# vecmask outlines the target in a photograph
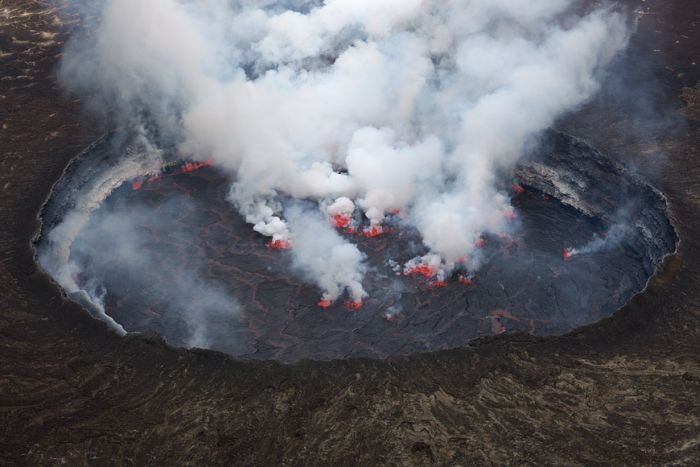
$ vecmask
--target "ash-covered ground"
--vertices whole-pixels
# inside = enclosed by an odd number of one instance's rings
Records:
[[[415,231],[402,222],[400,213],[391,217],[382,236],[370,237],[339,229],[366,254],[369,268],[364,284],[369,296],[358,310],[341,300],[326,309],[318,305],[320,292],[295,269],[290,253],[269,248],[268,240],[253,231],[225,198],[231,181],[216,168],[204,167],[184,172],[173,167],[149,181],[141,177],[120,184],[93,213],[70,245],[70,262],[76,266],[75,280],[82,292],[69,295],[85,304],[83,291],[129,332],[154,331],[176,346],[213,348],[239,357],[291,361],[303,359],[334,359],[358,356],[379,358],[459,347],[481,336],[522,331],[534,335],[557,335],[608,316],[642,289],[664,255],[675,249],[675,235],[665,215],[666,203],[648,184],[581,141],[551,132],[538,152],[519,166],[511,193],[516,216],[508,233],[483,235],[475,258],[481,265],[471,274],[467,265],[443,280],[407,269],[404,265],[427,252]],[[93,190],[75,188],[95,166],[89,150],[59,184],[45,214],[53,223]],[[106,150],[101,144],[91,151]]]

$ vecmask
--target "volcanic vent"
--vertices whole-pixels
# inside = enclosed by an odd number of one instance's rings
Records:
[[[294,243],[276,243],[252,230],[226,199],[231,180],[210,163],[180,164],[159,170],[159,175],[142,176],[146,167],[123,163],[122,152],[102,141],[75,160],[55,189],[43,212],[44,228],[38,246],[40,263],[67,289],[70,297],[83,303],[97,315],[130,332],[155,331],[175,345],[208,347],[242,357],[284,360],[393,356],[463,346],[476,337],[511,332],[526,332],[537,335],[559,334],[610,315],[642,288],[663,256],[674,249],[675,235],[667,219],[664,199],[644,181],[581,141],[552,132],[536,155],[519,164],[512,178],[503,178],[509,186],[513,208],[508,233],[483,235],[476,244],[476,254],[443,276],[439,265],[417,260],[428,252],[414,229],[395,211],[379,230],[371,228],[358,211],[333,212],[314,220],[329,224],[366,254],[367,271],[363,283],[367,296],[361,304],[348,295],[335,301],[319,299],[319,289],[309,284],[293,258]],[[293,209],[304,211],[304,202],[285,200]],[[479,261],[479,268],[470,274],[469,261]]]
[[[609,66],[629,42],[631,17],[609,4],[579,8],[573,0],[512,2],[417,0],[223,2],[109,0],[86,12],[85,21],[97,23],[76,34],[64,52],[60,74],[64,86],[110,116],[114,133],[84,153],[66,172],[45,209],[39,260],[68,294],[120,333],[153,329],[174,344],[219,349],[238,356],[287,360],[397,355],[460,346],[481,335],[520,331],[538,334],[560,333],[607,315],[642,288],[662,256],[674,247],[673,233],[664,215],[664,201],[654,190],[583,143],[563,135],[545,134],[559,118],[590,100],[604,83]]]

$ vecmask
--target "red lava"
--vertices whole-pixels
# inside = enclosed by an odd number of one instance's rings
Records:
[[[332,223],[338,228],[347,228],[350,226],[352,219],[351,215],[347,214],[338,214],[332,217]]]
[[[563,257],[564,261],[570,261],[573,257],[574,255],[571,249],[570,248],[566,248],[563,252]]]
[[[325,309],[330,308],[333,304],[334,303],[328,300],[322,300],[318,302],[318,306],[321,308]]]
[[[210,159],[203,162],[186,163],[181,170],[180,173],[189,173],[204,167],[206,167],[214,165],[214,159]]]
[[[420,275],[429,278],[431,278],[437,275],[437,270],[431,266],[422,264],[408,270],[404,275]]]
[[[460,275],[458,280],[461,284],[468,285],[472,285],[474,284],[474,280],[471,277],[463,275]]]
[[[212,166],[214,165],[214,159],[210,159],[203,162],[192,162],[186,163],[177,171],[166,175],[177,175],[189,173],[202,168]],[[137,180],[133,183],[132,188],[135,191],[141,189],[145,183],[151,183],[159,180],[164,176],[160,175],[156,175],[150,177],[145,180]]]
[[[479,240],[476,240],[475,244],[474,244],[476,248],[483,248],[486,246],[487,242],[485,239],[481,238],[477,239]]]
[[[430,285],[431,288],[442,288],[447,287],[447,282],[445,281],[434,281],[436,282],[432,282]]]
[[[274,250],[289,250],[293,247],[291,241],[287,240],[275,240],[270,242],[269,242],[267,246],[271,249]]]
[[[346,301],[345,303],[345,307],[351,311],[355,311],[360,310],[363,306],[363,302],[361,301]]]
[[[366,238],[372,238],[380,236],[384,233],[384,229],[380,226],[371,226],[371,227],[364,229],[363,234]]]

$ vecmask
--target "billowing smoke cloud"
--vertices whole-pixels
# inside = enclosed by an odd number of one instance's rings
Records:
[[[285,210],[285,216],[290,223],[294,247],[292,251],[295,266],[310,277],[325,292],[322,300],[332,302],[336,300],[346,291],[351,300],[360,303],[366,294],[362,285],[362,280],[365,270],[363,263],[364,255],[356,246],[348,243],[340,236],[318,212],[306,213],[300,206],[293,206]]]
[[[378,0],[274,1],[106,0],[93,38],[76,40],[67,51],[62,72],[64,82],[74,90],[98,94],[129,119],[149,120],[159,141],[175,142],[181,157],[212,159],[236,176],[229,199],[259,233],[284,242],[293,236],[297,264],[334,300],[346,289],[354,300],[362,297],[362,257],[354,247],[319,224],[318,216],[283,210],[282,198],[315,200],[325,209],[341,197],[358,205],[371,225],[380,226],[386,213],[399,210],[419,232],[430,253],[425,258],[448,272],[459,259],[470,255],[481,233],[506,231],[511,210],[508,195],[497,190],[497,174],[512,167],[527,145],[565,113],[582,104],[597,91],[600,72],[626,44],[629,36],[623,15],[604,7],[581,14],[575,11],[573,0]],[[321,235],[325,242],[313,243]]]

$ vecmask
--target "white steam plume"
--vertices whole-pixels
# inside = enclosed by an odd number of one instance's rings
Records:
[[[315,200],[326,206],[341,196],[355,201],[373,225],[380,225],[388,211],[400,209],[418,230],[431,253],[439,257],[444,269],[471,252],[481,233],[507,229],[505,217],[511,211],[507,194],[496,189],[496,172],[512,167],[527,145],[560,116],[585,102],[597,91],[599,73],[629,41],[624,15],[603,7],[583,14],[575,12],[574,0],[363,0],[281,1],[106,0],[94,41],[75,41],[66,54],[62,76],[75,89],[101,90],[131,113],[149,113],[162,134],[174,138],[183,156],[213,159],[236,176],[229,198],[259,233],[284,241],[290,234],[279,201],[281,197]],[[316,281],[330,297],[349,284],[316,276]],[[300,228],[294,241],[298,245],[315,232]],[[295,252],[301,264],[312,264],[313,258],[302,259],[303,250]],[[356,276],[361,278],[362,262],[356,261]],[[326,266],[346,268],[332,261]]]
[[[293,206],[285,210],[285,214],[290,223],[294,247],[292,251],[295,267],[311,278],[324,292],[322,299],[331,302],[337,300],[345,291],[353,302],[360,302],[367,295],[361,283],[366,269],[363,264],[364,254],[355,246],[345,241],[328,223],[318,212],[305,212],[298,206]]]

